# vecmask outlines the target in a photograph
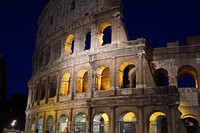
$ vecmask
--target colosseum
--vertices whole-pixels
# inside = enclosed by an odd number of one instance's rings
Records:
[[[66,130],[71,133],[188,133],[196,133],[200,132],[200,106],[199,77],[200,69],[200,36],[188,37],[185,45],[179,45],[179,41],[167,43],[167,47],[156,48],[152,48],[145,38],[139,38],[135,40],[129,40],[125,26],[123,22],[123,4],[122,0],[50,0],[42,12],[38,20],[38,27],[36,44],[36,48],[33,57],[33,72],[28,84],[29,90],[26,112],[26,119],[25,132],[30,133],[36,130],[40,133],[44,133],[47,129],[50,133],[65,133]]]

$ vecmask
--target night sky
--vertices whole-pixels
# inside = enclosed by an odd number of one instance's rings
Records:
[[[161,47],[166,46],[166,43],[169,42],[179,40],[181,44],[184,44],[187,36],[200,35],[200,0],[138,0],[124,0],[124,20],[129,35],[129,39],[132,40],[143,37],[154,47]],[[28,94],[28,90],[27,83],[31,76],[32,70],[32,57],[35,46],[36,35],[37,27],[37,20],[42,10],[46,4],[50,0],[0,0],[0,52],[4,57],[6,62],[7,70],[7,97],[10,97],[12,94],[20,92],[26,95]]]

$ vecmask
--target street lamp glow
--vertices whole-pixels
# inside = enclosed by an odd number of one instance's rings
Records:
[[[17,121],[18,120],[13,120],[11,124],[12,127],[15,126],[15,125]]]

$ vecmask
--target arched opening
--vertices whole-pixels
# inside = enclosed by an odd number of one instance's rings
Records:
[[[67,55],[72,54],[74,51],[74,38],[75,38],[73,34],[70,34],[67,38],[65,44],[65,51]]]
[[[36,128],[35,126],[36,120],[35,122],[35,118],[34,118],[31,125],[31,132],[34,132]]]
[[[109,118],[107,114],[105,113],[100,113],[96,115],[95,116],[93,120],[93,129],[94,133],[109,133]]]
[[[87,119],[85,114],[81,113],[79,113],[75,118],[74,128],[74,132],[77,133],[85,133],[86,131],[86,123]]]
[[[37,126],[38,130],[38,133],[43,133],[43,118],[41,116],[38,120],[38,128]]]
[[[34,102],[37,102],[38,101],[38,97],[39,93],[38,94],[39,88],[39,84],[37,84],[35,92],[35,97]]]
[[[98,68],[96,74],[96,90],[109,90],[110,88],[110,71],[109,67],[105,66],[102,66]]]
[[[51,47],[50,46],[48,47],[47,48],[45,52],[45,59],[44,57],[45,61],[44,59],[44,65],[47,65],[50,61],[51,51]]]
[[[58,121],[58,132],[60,133],[64,133],[64,130],[68,130],[68,117],[67,116],[63,114],[64,115],[61,115]]]
[[[136,70],[135,65],[131,62],[125,62],[120,65],[119,74],[118,81],[119,79],[119,86],[122,88],[135,88],[136,86]]]
[[[57,83],[57,79],[54,75],[53,77],[50,77],[49,80],[49,98],[54,98],[52,97],[56,96]]]
[[[60,94],[61,96],[65,96],[69,94],[70,86],[70,74],[69,73],[65,73],[62,78],[61,81],[60,90]]]
[[[45,98],[46,90],[46,81],[45,79],[42,83],[41,91],[41,95],[40,100],[43,100]]]
[[[90,49],[91,45],[91,32],[88,32],[86,35],[85,47],[84,50],[86,50]]]
[[[87,92],[88,90],[88,73],[86,69],[83,69],[79,70],[79,71],[77,75],[76,82],[76,92],[78,93]]]
[[[152,114],[149,119],[150,123],[149,124],[149,133],[168,133],[168,131],[167,118],[165,114],[161,112],[156,112]]]
[[[54,45],[53,58],[54,60],[59,58],[61,55],[61,43],[59,42]]]
[[[43,66],[43,55],[44,57],[43,53],[44,52],[42,52],[39,57],[39,59],[38,68],[36,69],[41,68],[39,67]]]
[[[46,130],[50,131],[49,132],[49,133],[53,133],[53,129],[54,125],[53,121],[53,117],[51,116],[52,115],[48,116],[46,124]]]
[[[159,69],[158,69],[154,72],[155,82],[157,86],[168,86],[169,83],[167,82],[169,82],[168,77],[168,73],[165,69],[161,68]]]
[[[136,118],[134,113],[132,112],[124,112],[119,116],[118,120],[118,124],[117,122],[118,126],[117,125],[118,129],[118,133],[124,133],[122,132],[127,133],[135,133],[136,131]]]
[[[70,4],[70,10],[74,10],[75,8],[75,0],[72,0]]]
[[[111,44],[112,38],[112,28],[111,23],[107,22],[105,22],[101,24],[99,28],[99,41],[100,45]]]
[[[200,127],[199,122],[196,117],[191,115],[186,115],[188,116],[184,116],[182,119],[184,125],[188,133],[198,133],[200,131]]]
[[[185,65],[187,66],[182,66],[182,67],[178,69],[178,87],[191,87],[198,88],[199,84],[198,83],[198,75],[195,69],[191,66]]]

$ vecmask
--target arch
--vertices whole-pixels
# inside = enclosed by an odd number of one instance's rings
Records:
[[[127,61],[127,62],[122,63],[120,66],[118,74],[118,81],[119,87],[124,88],[136,87],[136,68],[133,62],[131,62]]]
[[[104,45],[110,43],[111,43],[112,39],[111,41],[112,35],[112,26],[110,22],[106,22],[102,23],[99,27],[99,41],[100,45]]]
[[[54,122],[53,121],[53,117],[51,115],[47,117],[46,126],[46,130],[47,130],[51,133],[53,133]]]
[[[65,44],[65,51],[67,55],[72,54],[74,51],[74,38],[75,38],[73,34],[70,34],[67,38]]]
[[[105,113],[98,113],[100,114],[96,114],[93,120],[93,129],[94,133],[109,133],[109,118],[107,114]]]
[[[57,84],[57,80],[56,76],[52,76],[54,77],[50,77],[49,80],[49,98],[54,98],[52,97],[56,96]]]
[[[105,66],[102,66],[98,68],[96,72],[96,90],[109,90],[110,88],[110,71],[109,67]]]
[[[133,112],[129,112],[128,111],[121,113],[121,114],[118,118],[118,124],[117,122],[118,126],[117,126],[118,128],[118,133],[125,132],[131,132],[135,133],[136,131],[136,117],[134,113]]]
[[[43,59],[44,55],[43,52],[42,52],[39,57],[38,65],[39,69],[42,65],[43,67]],[[37,69],[38,69],[38,68],[37,67]]]
[[[85,69],[80,69],[77,75],[76,82],[76,92],[78,93],[87,92],[88,90],[88,71]]]
[[[68,129],[68,124],[69,120],[67,116],[63,114],[59,117],[58,123],[59,127],[58,126],[58,131],[59,133],[63,133],[63,132],[66,128],[67,127]]]
[[[86,35],[85,46],[84,50],[86,50],[90,49],[91,45],[91,32],[88,32]]]
[[[178,69],[177,77],[178,75],[178,87],[193,87],[198,88],[199,85],[198,80],[198,76],[197,72],[194,67],[187,65],[185,65],[183,66]]]
[[[65,73],[62,78],[61,81],[60,90],[60,94],[61,96],[65,96],[69,94],[70,88],[70,76],[71,78],[70,73]]]
[[[38,133],[43,133],[43,118],[41,116],[38,120],[38,124],[37,129],[38,127]]]
[[[169,82],[168,76],[168,72],[164,69],[162,68],[158,68],[160,69],[155,70],[154,74],[155,80],[156,85],[159,86],[168,86]]]
[[[35,123],[36,125],[36,121],[34,117],[31,124],[31,131],[34,132],[36,128]]]
[[[75,0],[72,0],[70,4],[70,10],[74,10],[75,8]]]
[[[200,126],[199,121],[197,117],[193,115],[188,115],[190,114],[186,115],[182,117],[181,118],[188,133],[196,133],[200,131]]]
[[[85,114],[81,112],[82,113],[78,113],[75,118],[74,123],[74,132],[78,131],[81,132],[85,132],[86,130],[86,123],[87,119]]]
[[[50,61],[51,51],[51,47],[49,46],[46,48],[44,60],[44,65],[47,65]]]
[[[54,60],[58,59],[61,55],[61,42],[60,41],[57,43],[55,43],[53,53],[53,58]]]
[[[162,112],[155,112],[150,116],[149,121],[149,133],[167,133],[168,131],[167,119],[166,115]]]
[[[46,92],[46,80],[45,79],[42,83],[41,90],[40,94],[41,92],[40,96],[40,100],[43,100],[45,98]]]

